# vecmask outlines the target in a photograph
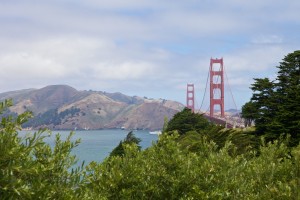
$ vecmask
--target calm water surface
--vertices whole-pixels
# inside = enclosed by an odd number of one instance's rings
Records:
[[[75,131],[75,135],[72,138],[73,142],[77,139],[81,138],[81,142],[78,146],[74,148],[72,152],[76,155],[79,160],[77,165],[81,165],[82,161],[85,161],[85,165],[92,161],[102,162],[109,154],[119,143],[119,142],[125,138],[129,131],[125,130],[89,130],[87,131]],[[144,149],[152,145],[152,143],[158,139],[158,135],[151,134],[147,131],[134,131],[135,136],[141,139],[140,145]],[[55,136],[58,132],[63,140],[69,135],[70,131],[52,131],[53,135],[45,140],[47,142],[52,146],[54,146]],[[20,134],[21,136],[27,133],[32,133],[35,131],[21,131]]]

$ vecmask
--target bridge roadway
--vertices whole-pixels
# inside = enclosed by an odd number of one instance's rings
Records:
[[[211,122],[216,123],[214,124],[222,125],[227,128],[234,128],[234,125],[228,122],[227,123],[225,119],[224,119],[213,117],[210,116],[206,114],[203,114],[203,116]]]

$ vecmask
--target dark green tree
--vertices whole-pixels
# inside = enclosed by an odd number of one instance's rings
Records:
[[[295,51],[295,52],[287,55],[280,64],[278,74],[276,81],[276,86],[275,90],[278,92],[277,99],[278,111],[276,114],[276,119],[281,128],[280,131],[284,133],[288,133],[292,135],[292,137],[296,145],[300,140],[300,51]]]
[[[252,122],[254,122],[255,117],[256,119],[257,112],[257,108],[256,108],[254,103],[251,101],[248,102],[244,105],[242,107],[242,111],[241,116],[244,120],[244,123],[245,127],[251,126]]]
[[[129,144],[133,144],[137,145],[137,147],[139,151],[141,150],[141,146],[139,144],[141,141],[141,139],[136,137],[133,132],[134,131],[130,131],[127,135],[125,139],[118,144],[118,146],[116,146],[110,154],[110,157],[115,156],[122,156],[120,157],[124,156],[125,152],[124,145]]]
[[[251,99],[251,104],[257,110],[254,116],[256,126],[257,134],[266,136],[266,138],[272,140],[277,138],[282,134],[290,134],[292,139],[291,141],[293,145],[297,144],[300,140],[300,71],[299,67],[300,57],[300,51],[295,51],[295,52],[288,54],[283,60],[278,67],[278,72],[275,80],[271,81],[267,78],[259,79],[255,79],[255,83],[252,85],[253,95]],[[246,110],[241,114],[246,116],[250,113]]]
[[[185,108],[180,112],[176,113],[172,119],[168,123],[165,132],[169,132],[177,130],[180,135],[182,135],[190,131],[194,131],[201,132],[208,128],[211,124],[209,122],[206,118],[204,118],[202,114],[195,113],[190,110],[192,109]]]

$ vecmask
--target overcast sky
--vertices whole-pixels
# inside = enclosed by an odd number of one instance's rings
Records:
[[[59,84],[69,85],[79,90],[90,90],[113,92],[121,92],[125,94],[175,100],[185,104],[187,83],[194,83],[196,88],[196,106],[200,107],[203,98],[209,67],[210,58],[223,58],[226,72],[228,77],[225,96],[226,109],[235,107],[228,87],[229,82],[238,109],[251,98],[250,86],[254,78],[268,77],[273,79],[276,75],[276,67],[285,55],[299,49],[300,43],[300,0],[150,0],[0,0],[0,92],[30,88],[41,88],[48,85]],[[206,110],[208,106],[208,92],[202,109]]]

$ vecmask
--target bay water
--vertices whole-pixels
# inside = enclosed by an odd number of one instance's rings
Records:
[[[86,165],[92,161],[100,162],[104,160],[110,153],[119,143],[120,141],[124,139],[129,132],[128,130],[112,129],[107,130],[85,130],[83,131],[79,130],[75,131],[75,133],[72,138],[72,142],[80,138],[82,142],[76,147],[71,152],[77,156],[78,162],[77,164],[79,167],[84,160]],[[149,131],[141,130],[133,131],[135,136],[141,139],[140,145],[142,146],[142,150],[152,145],[152,141],[153,142],[157,141],[159,135],[151,134],[150,135]],[[59,133],[61,135],[61,139],[64,140],[69,135],[71,131],[52,131],[52,135],[44,140],[53,147],[55,143],[55,135]],[[28,134],[34,133],[34,131],[19,131],[20,136],[24,136]]]

